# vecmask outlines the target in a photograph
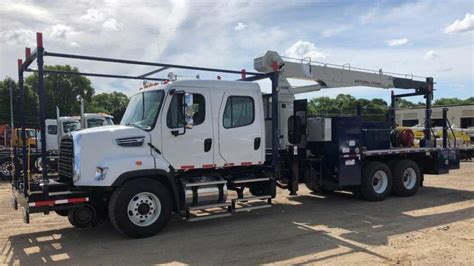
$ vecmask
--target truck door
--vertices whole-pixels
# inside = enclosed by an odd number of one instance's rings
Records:
[[[219,152],[221,156],[225,161],[228,166],[237,166],[244,165],[261,164],[264,157],[265,143],[261,143],[264,140],[262,135],[264,126],[263,122],[261,105],[258,101],[262,100],[255,95],[241,94],[236,91],[227,91],[224,95],[220,109],[218,125],[219,129]]]
[[[193,93],[193,98],[194,114],[193,118],[194,124],[191,129],[184,129],[183,98],[183,93],[176,93],[167,97],[161,118],[162,138],[162,153],[165,159],[176,169],[209,168],[214,167],[214,160],[213,155],[216,144],[213,135],[212,109],[209,89],[203,88],[185,88],[175,87],[176,91],[183,90],[187,93]]]
[[[58,136],[58,130],[57,121],[52,119],[46,119],[45,123],[46,125],[46,141],[47,145],[46,146],[48,151],[53,150],[58,150],[58,141],[59,143]]]

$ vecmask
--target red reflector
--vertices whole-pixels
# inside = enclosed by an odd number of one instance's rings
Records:
[[[54,200],[50,200],[48,201],[43,201],[35,202],[35,206],[37,207],[40,206],[50,206],[54,205],[55,200],[54,202]]]
[[[194,165],[185,165],[181,166],[181,169],[183,170],[194,169]]]
[[[87,198],[70,198],[72,199],[68,199],[68,203],[77,203],[86,202],[87,200]]]
[[[252,162],[242,162],[241,165],[243,166],[252,165]]]
[[[201,167],[206,168],[213,168],[217,166],[214,164],[203,164],[203,166]]]

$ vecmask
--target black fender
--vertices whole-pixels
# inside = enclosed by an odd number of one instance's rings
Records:
[[[173,209],[178,213],[181,209],[181,201],[176,178],[173,174],[165,171],[161,169],[146,169],[144,170],[137,170],[123,173],[116,179],[112,185],[112,187],[118,187],[130,180],[138,178],[150,178],[161,182],[170,192],[173,199]]]

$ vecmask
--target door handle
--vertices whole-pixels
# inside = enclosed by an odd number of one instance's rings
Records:
[[[212,139],[210,138],[208,138],[204,140],[204,151],[206,152],[210,151],[210,150],[212,146]]]
[[[258,150],[260,147],[261,143],[261,139],[260,137],[256,137],[254,140],[254,150]]]

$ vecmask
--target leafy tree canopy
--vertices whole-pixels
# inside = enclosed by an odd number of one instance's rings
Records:
[[[78,115],[80,112],[80,98],[84,98],[85,112],[92,113],[102,112],[110,114],[115,117],[115,122],[119,122],[128,103],[128,97],[121,92],[103,93],[95,95],[95,91],[89,79],[83,76],[74,75],[46,74],[44,80],[46,100],[46,114],[47,118],[56,118],[56,106],[59,107],[61,116],[67,116]],[[15,126],[19,126],[20,118],[20,94],[17,82],[10,78],[7,78],[0,82],[0,124],[10,123],[10,100],[9,87],[11,83],[13,90],[13,102],[15,121]],[[38,76],[36,72],[25,79],[24,85],[25,91],[25,117],[27,126],[38,127],[39,115],[39,102],[37,94],[38,90]],[[45,69],[51,70],[71,72],[80,72],[77,68],[66,65],[57,65],[53,66],[45,66]]]

